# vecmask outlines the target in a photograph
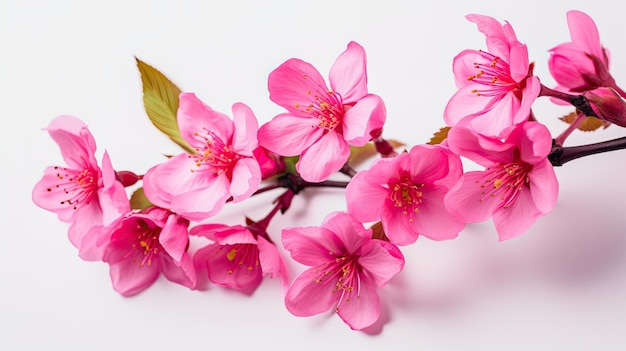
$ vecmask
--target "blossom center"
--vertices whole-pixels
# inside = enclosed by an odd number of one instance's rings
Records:
[[[419,212],[418,206],[422,201],[423,193],[419,189],[425,185],[421,183],[414,183],[411,178],[408,172],[403,172],[398,182],[394,184],[390,184],[390,193],[389,198],[395,207],[402,209],[403,214],[407,216],[410,222],[414,221],[412,215]]]
[[[318,119],[318,123],[317,127],[330,131],[334,130],[341,124],[343,116],[345,112],[344,106],[340,94],[319,85],[314,91],[308,90],[305,91],[306,95],[311,96],[312,100],[307,106],[302,106],[298,103],[294,104],[294,108],[299,108],[301,112],[309,114],[313,117]],[[304,76],[304,80],[308,77]]]
[[[55,175],[59,181],[54,187],[50,187],[46,189],[49,192],[59,189],[67,195],[67,199],[60,202],[61,205],[70,205],[75,211],[82,204],[89,204],[92,198],[96,195],[98,187],[97,180],[97,176],[94,171],[90,169],[86,169],[79,171],[55,166],[54,169],[59,172]]]
[[[357,257],[349,255],[339,256],[325,264],[315,268],[314,272],[318,274],[314,282],[319,284],[334,283],[334,287],[331,293],[341,293],[337,307],[337,311],[343,302],[349,302],[355,298],[360,298],[360,287],[361,283],[360,274],[360,267],[358,263]]]
[[[195,148],[197,153],[189,156],[195,161],[197,169],[192,169],[192,172],[201,171],[207,171],[213,174],[218,175],[225,173],[230,176],[235,163],[242,157],[234,152],[232,146],[228,145],[212,132],[205,129],[202,133],[197,132],[193,134],[202,142],[202,146]]]
[[[237,244],[233,245],[224,245],[219,247],[218,255],[225,255],[228,262],[227,267],[227,274],[232,275],[238,268],[242,268],[247,272],[251,272],[256,268],[260,268],[259,253],[257,245],[251,244]]]
[[[528,174],[533,167],[522,162],[512,162],[505,164],[501,164],[495,167],[487,169],[482,179],[475,182],[480,185],[482,197],[479,201],[482,202],[491,198],[502,201],[502,207],[507,208],[513,204],[525,187],[529,187],[530,180]]]
[[[513,80],[510,74],[510,68],[509,64],[500,58],[489,53],[481,50],[480,53],[481,60],[473,63],[476,70],[475,75],[470,75],[467,79],[484,87],[480,89],[474,89],[470,91],[478,96],[497,96],[505,94],[515,89],[519,88],[519,84]]]
[[[133,240],[132,247],[133,250],[128,254],[133,256],[132,262],[137,264],[140,267],[147,265],[151,265],[153,261],[157,258],[159,254],[163,249],[159,241],[159,237],[161,232],[161,228],[149,226],[144,220],[138,218],[136,230],[136,240]]]

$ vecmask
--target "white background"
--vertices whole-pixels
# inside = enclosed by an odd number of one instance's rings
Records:
[[[437,242],[422,238],[416,244],[403,248],[407,262],[405,270],[380,291],[384,304],[382,322],[364,332],[353,332],[332,312],[309,318],[292,317],[284,307],[279,281],[267,279],[251,297],[213,286],[203,291],[192,291],[162,279],[135,298],[122,298],[111,288],[107,264],[82,262],[66,236],[67,225],[31,203],[31,190],[48,165],[63,164],[58,148],[43,129],[58,114],[73,114],[86,122],[97,140],[100,154],[107,149],[116,168],[142,172],[179,149],[152,127],[143,110],[141,86],[134,55],[155,66],[186,91],[192,91],[215,109],[230,114],[230,106],[239,100],[249,105],[263,123],[282,110],[268,99],[267,74],[285,60],[294,56],[314,64],[324,76],[351,39],[365,46],[368,57],[369,89],[384,98],[389,112],[385,135],[412,145],[425,142],[443,123],[442,110],[455,89],[451,68],[452,59],[460,50],[484,48],[484,37],[462,16],[474,12],[509,21],[529,50],[543,84],[555,85],[547,70],[548,49],[569,39],[565,15],[568,9],[583,9],[597,21],[603,44],[611,50],[614,78],[626,86],[626,50],[622,12],[613,1],[521,2],[453,1],[424,2],[374,1],[99,1],[0,1],[0,137],[1,143],[0,350],[256,349],[265,345],[276,349],[517,350],[626,350],[626,192],[624,150],[574,161],[556,170],[561,187],[557,207],[519,238],[499,243],[491,222],[469,225],[455,241]],[[343,191],[334,189],[298,195],[291,210],[271,223],[270,232],[276,239],[283,226],[318,225],[328,211],[345,209]],[[244,214],[259,219],[269,210],[269,202],[280,192],[271,192],[243,206],[228,206],[215,222],[240,224]],[[555,118],[570,111],[541,98],[533,109],[556,136],[566,126]],[[626,131],[614,126],[594,134],[575,132],[567,143],[571,145],[624,136]],[[292,276],[305,268],[289,260]]]

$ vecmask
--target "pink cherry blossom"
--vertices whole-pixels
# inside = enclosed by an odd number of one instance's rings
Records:
[[[458,220],[446,210],[443,201],[444,196],[460,177],[462,173],[461,159],[444,147],[425,145],[416,145],[408,152],[402,153],[392,158],[380,159],[367,170],[359,172],[350,182],[346,189],[347,208],[349,213],[361,222],[381,221],[385,232],[390,241],[398,245],[405,245],[415,242],[420,234],[435,240],[453,239],[464,228],[464,223]]]
[[[617,90],[625,98],[626,94],[618,87],[609,72],[610,55],[608,50],[601,45],[598,29],[592,18],[583,12],[575,10],[567,11],[567,20],[571,38],[571,42],[562,43],[550,50],[549,68],[552,75],[559,85],[556,89],[564,91],[581,92],[592,90],[599,87],[611,87]]]
[[[371,133],[382,128],[386,117],[386,110],[382,100],[378,95],[368,94],[365,51],[358,43],[350,42],[345,50],[334,63],[329,73],[330,90],[320,73],[310,64],[298,59],[289,59],[270,74],[268,85],[271,100],[289,111],[278,115],[259,129],[259,141],[262,146],[282,156],[301,156],[295,168],[306,181],[318,182],[326,179],[344,165],[350,154],[349,145],[362,146],[372,138]]]
[[[382,287],[394,276],[401,271],[404,265],[404,257],[396,246],[388,242],[370,238],[372,234],[371,229],[366,229],[349,214],[342,212],[335,212],[328,215],[320,227],[297,227],[284,229],[282,233],[282,243],[294,260],[311,267],[296,278],[292,283],[286,293],[285,302],[287,309],[296,316],[312,316],[334,308],[340,317],[353,329],[358,330],[368,327],[378,320],[380,313],[380,302],[376,287]]]
[[[448,143],[452,151],[470,159],[485,167],[485,171],[476,171],[466,172],[444,198],[445,206],[463,222],[472,222],[483,221],[492,216],[500,240],[510,239],[527,231],[538,217],[551,211],[555,204],[558,196],[558,183],[552,166],[547,157],[551,149],[552,141],[549,131],[544,125],[534,122],[527,122],[515,128],[506,140],[485,138],[468,129],[461,127],[453,127],[448,133]]]
[[[169,280],[193,289],[196,283],[196,274],[191,257],[187,251],[189,241],[188,234],[189,221],[167,210],[155,207],[151,207],[138,213],[133,212],[121,218],[105,229],[108,234],[103,260],[110,264],[110,273],[114,290],[125,296],[130,296],[138,293],[150,287],[161,273]]]
[[[508,22],[502,25],[492,17],[477,15],[467,15],[466,19],[477,24],[478,30],[486,36],[487,51],[479,50],[464,50],[453,59],[453,70],[458,90],[449,101],[444,111],[444,119],[449,126],[464,125],[482,135],[493,137],[506,137],[513,127],[528,120],[532,104],[540,93],[540,83],[537,77],[532,75],[532,66],[529,62],[527,46],[518,41],[514,31]]]
[[[235,103],[232,108],[234,121],[223,114],[213,110],[191,93],[181,93],[177,118],[181,136],[196,150],[195,154],[182,153],[150,169],[143,178],[145,194],[152,203],[160,207],[167,208],[191,220],[202,220],[219,212],[227,200],[231,197],[233,202],[239,202],[248,198],[259,186],[261,179],[261,171],[258,161],[253,157],[253,152],[257,147],[257,120],[249,107],[242,103]]]
[[[258,287],[264,275],[270,275],[272,278],[278,276],[285,289],[289,281],[286,266],[276,246],[268,240],[267,234],[263,235],[255,235],[249,227],[239,225],[233,226],[218,224],[203,224],[192,228],[190,234],[205,237],[210,239],[214,242],[198,250],[194,256],[194,263],[198,270],[206,270],[209,278],[213,283],[244,292],[250,293]]]
[[[96,245],[102,227],[111,223],[118,217],[131,209],[123,184],[118,182],[108,154],[104,152],[101,169],[95,158],[96,142],[85,124],[76,117],[64,115],[53,119],[46,130],[58,145],[67,166],[51,166],[46,169],[42,178],[34,187],[31,198],[35,204],[58,215],[59,220],[71,223],[68,233],[71,243],[78,248],[80,257],[86,260],[100,260],[103,252]]]

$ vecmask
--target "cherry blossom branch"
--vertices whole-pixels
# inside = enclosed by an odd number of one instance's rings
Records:
[[[572,160],[582,157],[605,152],[626,149],[626,137],[616,139],[592,144],[569,147],[564,147],[555,144],[552,150],[548,156],[548,158],[553,166],[560,166]]]

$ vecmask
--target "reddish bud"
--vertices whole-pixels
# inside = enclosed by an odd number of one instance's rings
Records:
[[[586,92],[583,95],[587,100],[598,118],[605,121],[624,127],[626,127],[626,103],[622,97],[612,88],[608,87],[602,87]]]
[[[253,151],[253,154],[259,163],[261,169],[262,175],[262,179],[268,179],[266,178],[285,172],[285,164],[281,157],[264,148],[260,146]]]
[[[141,177],[130,171],[117,171],[116,174],[116,179],[126,187],[134,185],[137,181],[141,179]]]

